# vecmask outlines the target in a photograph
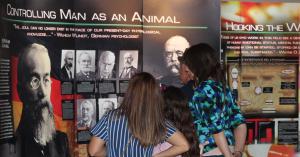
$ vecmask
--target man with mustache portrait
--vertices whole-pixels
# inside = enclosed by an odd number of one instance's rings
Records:
[[[178,59],[178,57],[181,57],[184,53],[185,49],[189,47],[190,45],[186,38],[182,36],[178,35],[176,35],[171,37],[165,42],[164,49],[165,47],[164,57],[165,63],[167,68],[169,72],[169,74],[161,78],[160,83],[161,83],[168,86],[171,85],[178,87],[181,87],[182,85],[180,81],[179,76],[180,63]]]

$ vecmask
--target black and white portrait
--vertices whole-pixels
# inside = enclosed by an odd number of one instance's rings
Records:
[[[76,53],[76,79],[80,81],[92,80],[95,79],[95,51],[93,50],[77,50]]]
[[[61,59],[61,79],[64,80],[72,80],[74,77],[74,69],[75,51],[73,50],[62,50]]]
[[[178,57],[181,57],[186,49],[190,46],[189,42],[188,41],[185,37],[178,35],[176,35],[171,37],[165,42],[164,47],[164,58],[166,65],[166,66],[170,73],[176,76],[177,75],[179,75],[179,69],[180,63],[178,59]]]
[[[94,99],[78,99],[77,102],[77,128],[83,130],[81,129],[85,129],[92,128],[96,123],[96,100]]]
[[[114,52],[106,50],[107,51],[99,51],[99,53],[97,63],[97,79],[107,79],[116,78],[116,74],[115,67],[116,56]]]
[[[138,72],[138,51],[136,50],[122,50],[120,51],[119,64],[119,77],[123,79],[130,79],[134,74]]]
[[[99,110],[97,111],[99,111],[98,114],[99,119],[106,113],[111,110],[115,109],[117,106],[117,98],[100,98],[102,99],[98,99]]]
[[[185,51],[190,45],[189,41],[183,36],[177,35],[173,36],[171,36],[164,44],[164,50],[163,54],[166,67],[168,71],[168,75],[166,75],[162,77],[160,82],[163,84],[167,85],[171,85],[180,86],[179,73],[180,63],[178,59],[178,57],[181,57]]]

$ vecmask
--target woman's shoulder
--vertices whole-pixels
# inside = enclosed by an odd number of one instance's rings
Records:
[[[223,86],[224,86],[222,83],[222,82],[211,79],[207,80],[203,82],[203,87],[206,88],[211,89],[217,91],[217,90],[221,90],[222,91],[223,90]]]
[[[210,80],[206,80],[200,83],[198,87],[195,89],[193,99],[197,98],[200,99],[198,98],[214,97],[219,95],[218,93],[222,92],[223,90],[223,88],[222,83],[219,82],[214,80],[208,79]]]
[[[114,109],[112,110],[111,110],[104,114],[102,118],[105,118],[109,120],[109,121],[113,120],[122,119],[126,117],[118,110],[120,109]]]
[[[203,81],[198,85],[200,86],[196,87],[196,91],[201,92],[206,92],[212,90],[216,91],[217,90],[222,89],[222,84],[220,82],[210,79]]]
[[[125,118],[126,117],[122,111],[118,108],[116,109],[110,110],[109,112],[110,116],[120,118]]]

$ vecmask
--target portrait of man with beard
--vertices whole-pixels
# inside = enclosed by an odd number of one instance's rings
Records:
[[[95,60],[94,62],[95,56],[95,52],[92,50],[77,50],[77,54],[76,58],[77,62],[76,69],[77,67],[76,79],[80,81],[87,81],[95,79]]]
[[[164,58],[167,70],[168,68],[169,74],[161,78],[160,83],[161,83],[168,86],[171,85],[178,87],[182,86],[181,81],[180,83],[179,75],[180,63],[178,59],[178,57],[181,57],[185,51],[190,45],[186,38],[182,36],[176,35],[171,37],[165,42],[164,49],[165,47]]]
[[[42,45],[35,43],[33,43],[24,48],[19,57],[17,73],[17,90],[20,98],[23,103],[23,109],[19,125],[16,132],[15,141],[16,151],[7,153],[6,156],[21,157],[40,157],[44,156],[51,157],[68,157],[70,156],[68,144],[68,139],[66,134],[57,130],[56,131],[52,105],[50,101],[51,85],[51,80],[50,76],[51,66],[47,48]]]

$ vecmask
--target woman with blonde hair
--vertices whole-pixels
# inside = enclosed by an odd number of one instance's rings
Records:
[[[122,103],[118,109],[111,111],[102,117],[95,127],[91,130],[92,136],[88,149],[89,154],[92,156],[125,157],[148,157],[152,156],[154,146],[164,141],[168,142],[173,145],[167,150],[155,155],[155,157],[175,156],[189,150],[189,145],[182,133],[176,130],[174,126],[164,118],[163,111],[164,102],[158,85],[154,78],[151,74],[144,72],[134,75],[130,80],[128,88]]]

